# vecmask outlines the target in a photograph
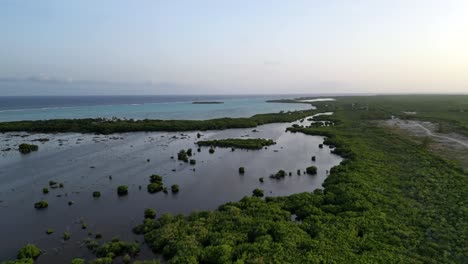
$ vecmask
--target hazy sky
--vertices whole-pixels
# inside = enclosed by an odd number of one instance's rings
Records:
[[[468,92],[468,0],[408,0],[276,1],[226,1],[175,1],[124,1],[108,0],[52,1],[0,0],[0,95],[50,94],[215,93],[306,93],[361,92],[383,93],[394,92]],[[94,81],[108,82],[99,89],[76,88],[78,83],[85,85]],[[23,79],[29,79],[25,86]]]

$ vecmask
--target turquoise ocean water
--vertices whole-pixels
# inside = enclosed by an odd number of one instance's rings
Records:
[[[248,117],[261,113],[273,113],[281,111],[290,111],[310,109],[312,106],[305,104],[267,103],[266,100],[282,98],[293,98],[298,96],[271,95],[273,96],[62,96],[56,97],[52,96],[46,97],[0,97],[0,122],[26,120],[37,120],[56,119],[110,117],[141,119],[184,119],[197,120],[226,117]],[[194,101],[222,101],[224,104],[193,104]]]

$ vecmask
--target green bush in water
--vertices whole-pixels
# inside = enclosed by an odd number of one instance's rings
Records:
[[[155,183],[162,182],[162,176],[155,174],[154,174],[150,176],[150,181],[151,183]]]
[[[174,193],[178,193],[179,191],[179,185],[175,184],[171,186],[171,191]]]
[[[32,144],[23,143],[19,145],[19,152],[23,154],[27,154],[33,151],[37,151],[39,146]]]
[[[315,166],[311,166],[306,168],[306,173],[312,175],[318,174],[317,173],[317,167]]]
[[[181,161],[187,162],[189,161],[187,153],[185,150],[180,150],[178,154],[178,160],[183,160]]]
[[[20,249],[17,255],[17,259],[36,259],[41,255],[41,251],[38,247],[33,244],[27,244],[27,245]]]
[[[118,195],[120,196],[124,196],[128,194],[128,186],[124,185],[120,185],[122,186],[118,186],[117,191]]]
[[[156,210],[152,209],[153,208],[149,208],[144,211],[144,215],[145,219],[154,219],[156,216]]]
[[[36,202],[34,205],[35,208],[38,209],[43,209],[48,207],[48,205],[47,201],[43,200],[42,201]]]
[[[285,171],[284,170],[280,170],[275,174],[270,176],[270,178],[279,179],[283,178],[287,175]]]
[[[155,193],[163,190],[163,186],[161,182],[154,182],[147,185],[147,191],[150,193]]]
[[[253,195],[251,196],[259,197],[263,197],[264,195],[264,191],[260,189],[257,188],[253,190]]]

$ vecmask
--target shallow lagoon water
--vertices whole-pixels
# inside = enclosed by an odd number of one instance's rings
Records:
[[[50,138],[49,142],[39,143],[39,151],[24,155],[15,150],[1,152],[0,165],[0,239],[0,260],[14,258],[18,248],[29,242],[37,244],[45,252],[36,263],[67,263],[74,257],[93,257],[83,244],[88,232],[101,233],[105,242],[117,235],[126,240],[143,240],[141,236],[131,235],[131,229],[143,220],[144,208],[155,208],[159,216],[165,212],[188,214],[196,210],[212,210],[229,201],[237,201],[245,196],[250,196],[254,188],[262,188],[267,196],[279,196],[311,191],[320,188],[330,168],[339,164],[342,160],[339,156],[332,154],[326,145],[322,150],[317,146],[323,142],[323,137],[284,132],[292,123],[262,125],[254,129],[234,129],[202,132],[202,139],[241,138],[267,138],[275,140],[277,144],[261,150],[245,150],[225,148],[216,148],[215,154],[209,154],[207,147],[202,147],[201,152],[197,152],[197,132],[183,133],[154,132],[150,133],[131,133],[107,135],[75,134],[57,134],[53,135],[35,134],[24,137],[10,133],[0,135],[0,150],[9,147],[15,149],[17,144],[40,138]],[[180,187],[179,194],[163,193],[150,194],[145,190],[151,174],[162,174],[164,185],[168,187],[177,183]],[[195,166],[176,160],[178,150],[192,148],[197,162]],[[50,189],[50,194],[42,195],[42,187],[48,187],[49,180],[64,182],[64,188]],[[318,167],[318,175],[296,174],[297,169],[303,170],[312,164]],[[267,177],[281,169],[293,173],[280,181]],[[116,191],[117,185],[129,185],[129,196],[118,197]],[[49,201],[49,209],[35,210],[32,204],[42,199]],[[61,238],[64,231],[71,232],[71,240],[63,242]],[[141,257],[150,258],[151,253],[144,245]],[[100,191],[102,196],[96,200],[92,196],[92,191]],[[239,166],[245,166],[245,175],[238,175]],[[49,236],[44,233],[50,227],[56,232]],[[87,224],[87,230],[81,230],[81,220]],[[316,162],[311,161],[312,156],[318,157]],[[259,177],[264,177],[264,183],[259,182]],[[71,206],[67,205],[69,200],[75,203]]]
[[[102,117],[109,118],[116,117],[121,118],[179,120],[183,119],[200,120],[228,117],[234,118],[241,117],[249,117],[256,114],[284,111],[293,111],[310,109],[312,105],[301,103],[290,104],[265,102],[266,100],[279,99],[275,96],[186,96],[91,96],[87,97],[0,97],[0,122],[26,120],[64,119],[79,118],[95,118]],[[222,104],[193,104],[192,101],[222,101]]]

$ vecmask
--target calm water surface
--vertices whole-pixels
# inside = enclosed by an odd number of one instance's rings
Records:
[[[275,113],[281,111],[292,111],[310,109],[312,105],[306,104],[267,103],[266,100],[283,98],[285,96],[271,96],[55,96],[33,97],[0,97],[0,122],[10,121],[29,120],[57,119],[111,117],[141,119],[185,119],[196,120],[226,117],[248,117],[261,113]],[[223,104],[193,104],[194,101],[214,101],[223,102]]]
[[[278,143],[263,150],[236,150],[217,148],[214,154],[209,154],[206,146],[197,153],[196,132],[184,133],[168,133],[164,132],[116,134],[112,135],[57,134],[53,135],[14,133],[0,134],[0,149],[13,148],[9,151],[0,151],[0,260],[13,259],[18,249],[28,242],[37,244],[45,252],[36,263],[68,263],[74,257],[93,258],[83,244],[88,232],[101,233],[105,242],[117,235],[126,240],[143,240],[141,236],[132,235],[130,229],[142,221],[144,208],[155,208],[159,215],[166,212],[187,214],[196,210],[211,210],[228,201],[237,201],[245,196],[250,196],[254,188],[262,188],[267,196],[277,196],[310,191],[321,187],[329,169],[339,164],[342,159],[331,153],[327,146],[319,150],[318,145],[323,142],[323,137],[289,133],[284,130],[293,123],[260,125],[255,133],[250,129],[236,129],[202,132],[202,139],[241,138],[270,138]],[[177,194],[167,193],[149,194],[146,190],[150,174],[162,174],[165,187],[178,184],[181,191]],[[18,143],[29,142],[39,138],[50,138],[49,142],[39,143],[39,151],[21,156],[17,150]],[[180,149],[193,148],[197,162],[195,166],[172,159]],[[64,188],[50,189],[50,194],[42,195],[42,187],[48,187],[48,180],[64,182]],[[293,176],[280,180],[274,180],[267,177],[281,169],[293,172]],[[296,174],[297,169],[305,170],[310,165],[318,166],[318,174],[314,176]],[[115,189],[120,185],[129,185],[129,196],[118,197]],[[35,210],[32,204],[42,199],[49,201],[49,209]],[[151,252],[144,245],[140,258],[151,258]],[[64,242],[61,238],[64,231],[71,232],[71,240]],[[92,191],[100,191],[102,195],[98,200],[92,197]],[[245,175],[238,175],[238,169],[241,165],[247,169]],[[50,227],[56,232],[49,236],[44,233]],[[81,220],[87,224],[87,230],[81,230]],[[314,154],[317,158],[316,163],[310,160]],[[265,178],[264,184],[259,182],[260,176]],[[68,201],[75,203],[68,207]]]

